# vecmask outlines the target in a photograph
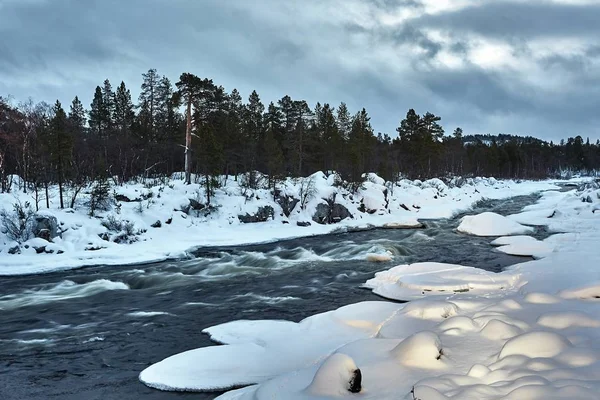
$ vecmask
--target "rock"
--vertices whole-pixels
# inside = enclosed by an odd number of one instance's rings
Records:
[[[314,221],[320,224],[325,224],[329,223],[330,209],[328,204],[321,203],[317,205],[315,212],[312,218],[313,220]]]
[[[344,219],[353,217],[346,207],[338,203],[335,203],[335,196],[331,199],[327,200],[326,199],[327,203],[321,203],[317,205],[315,212],[312,218],[314,222],[321,224],[326,224],[337,223]]]
[[[282,224],[289,224],[289,221],[285,220],[284,221],[283,219]]]
[[[58,255],[63,254],[64,254],[64,251],[62,250],[58,250],[57,253]]]
[[[410,210],[405,204],[400,204],[400,207],[407,211],[411,211]]]
[[[116,194],[115,196],[115,200],[118,202],[139,202],[142,200],[139,198],[131,199],[125,195],[121,194]]]
[[[296,206],[299,202],[300,200],[295,198],[291,196],[287,196],[279,195],[275,200],[277,204],[281,206],[283,212],[286,217],[289,217]]]
[[[593,203],[593,199],[592,198],[589,194],[587,197],[583,198],[582,197],[582,202],[591,203]]]
[[[57,218],[51,215],[43,214],[37,214],[34,216],[35,224],[33,228],[33,233],[35,237],[43,239],[49,242],[53,242],[51,241],[58,236],[58,227]]]
[[[166,220],[165,223],[169,225],[170,224],[172,223],[172,218],[170,218]]]
[[[37,254],[40,254],[45,252],[46,250],[46,246],[34,246],[34,248]]]
[[[20,254],[21,252],[20,246],[16,245],[8,250],[8,253],[12,255],[16,254]]]
[[[357,393],[361,392],[362,388],[362,375],[361,370],[357,368],[353,372],[351,378],[349,382],[348,391],[352,393]]]
[[[203,204],[193,199],[189,199],[189,207],[188,212],[189,210],[189,209],[196,210],[203,210],[206,206]]]
[[[348,218],[352,218],[352,216],[347,208],[340,204],[336,203],[333,206],[331,214],[331,220],[336,223],[344,219]]]
[[[161,228],[162,224],[160,220],[158,220],[150,226],[153,228]]]
[[[295,224],[297,224],[297,226],[302,227],[307,227],[311,226],[311,223],[307,221],[299,221]]]
[[[275,213],[273,207],[269,206],[259,207],[255,214],[251,215],[247,213],[244,215],[238,215],[238,219],[243,223],[252,223],[265,222],[269,220],[269,219],[273,219]]]

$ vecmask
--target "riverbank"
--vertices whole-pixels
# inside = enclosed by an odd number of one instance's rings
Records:
[[[597,245],[600,240],[600,193],[596,187],[577,192],[545,192],[538,203],[508,217],[514,223],[545,226],[555,234],[542,241],[546,251],[539,252],[540,244],[523,235],[498,239],[495,245],[516,246],[520,254],[536,254],[539,259],[516,265],[497,275],[467,266],[431,263],[407,265],[378,274],[366,284],[382,296],[397,300],[412,300],[406,304],[379,302],[360,303],[308,318],[297,324],[277,321],[236,321],[204,330],[223,345],[209,350],[201,349],[176,355],[145,370],[140,376],[141,380],[155,388],[175,390],[228,388],[243,384],[251,386],[224,394],[218,399],[257,400],[270,398],[311,399],[326,397],[353,398],[350,388],[355,388],[356,368],[361,370],[361,397],[367,399],[395,398],[433,400],[462,399],[596,399],[600,384],[600,311],[597,306],[600,295],[600,250]],[[467,219],[470,229],[478,219]]]
[[[500,181],[493,178],[455,179],[446,183],[436,178],[425,182],[404,180],[391,184],[371,173],[357,192],[352,192],[332,176],[317,173],[309,177],[296,180],[289,179],[279,184],[277,198],[267,189],[251,190],[229,178],[211,199],[211,207],[205,207],[205,194],[200,184],[185,185],[177,179],[160,182],[131,183],[112,187],[107,211],[96,210],[94,217],[89,216],[90,198],[93,188],[86,188],[78,197],[73,208],[63,209],[58,208],[57,187],[50,188],[50,209],[44,209],[42,215],[55,221],[57,236],[48,241],[40,238],[34,238],[18,243],[0,232],[0,275],[14,275],[44,273],[95,265],[128,265],[187,258],[188,252],[199,246],[235,245],[270,242],[285,239],[325,234],[366,227],[414,228],[420,226],[418,219],[447,218],[483,199],[502,199],[556,188],[557,181],[522,182]],[[11,194],[0,194],[0,209],[10,210],[15,203],[35,205],[32,195],[13,190]]]

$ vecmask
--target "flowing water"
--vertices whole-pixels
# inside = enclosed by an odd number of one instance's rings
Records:
[[[147,388],[137,380],[138,373],[149,365],[171,355],[195,348],[213,345],[201,331],[206,327],[238,319],[284,319],[298,321],[308,316],[360,301],[381,299],[359,286],[377,272],[402,263],[433,261],[461,264],[498,272],[507,266],[527,260],[493,251],[489,238],[477,238],[455,233],[458,217],[452,219],[425,221],[427,228],[415,230],[374,230],[289,240],[270,244],[236,247],[203,248],[195,252],[195,259],[138,266],[92,267],[73,271],[34,276],[0,277],[0,400],[73,399],[97,400],[162,399],[213,399],[218,393],[166,393]],[[486,201],[479,203],[471,213],[493,211],[503,214],[514,213],[536,200],[537,196],[524,196],[502,201]],[[393,261],[381,263],[367,262],[367,254],[387,252],[394,254]],[[545,237],[548,233],[538,228],[536,236]]]

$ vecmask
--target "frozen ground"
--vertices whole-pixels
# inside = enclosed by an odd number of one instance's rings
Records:
[[[373,302],[354,304],[295,323],[283,321],[236,321],[206,329],[206,333],[224,346],[199,349],[173,356],[146,369],[139,375],[142,381],[155,388],[174,390],[207,390],[249,386],[224,393],[219,400],[362,398],[369,399],[447,400],[538,399],[599,399],[600,381],[600,247],[600,212],[600,190],[592,188],[579,192],[545,192],[538,203],[508,218],[515,222],[548,227],[555,234],[541,242],[527,236],[499,237],[493,244],[503,252],[536,255],[536,260],[516,265],[498,275],[464,266],[428,263],[399,266],[378,274],[365,285],[382,296],[410,303]],[[488,215],[471,218],[469,231],[486,234]],[[359,380],[360,394],[354,393]]]
[[[447,218],[484,198],[496,199],[528,194],[555,187],[554,181],[530,182],[498,181],[493,178],[455,179],[449,186],[437,178],[425,182],[403,180],[393,185],[371,173],[359,192],[352,194],[335,183],[335,177],[317,173],[310,177],[297,180],[288,180],[279,185],[283,197],[302,199],[307,192],[305,204],[298,202],[287,217],[268,190],[245,190],[230,177],[210,202],[217,208],[206,216],[203,211],[187,210],[192,200],[201,203],[205,202],[205,194],[200,184],[184,185],[182,181],[175,179],[164,182],[151,182],[113,186],[111,196],[120,198],[109,211],[96,213],[96,217],[90,217],[88,208],[90,187],[81,193],[73,209],[60,210],[56,186],[50,189],[50,210],[45,210],[45,200],[40,203],[43,213],[56,216],[62,234],[49,243],[38,237],[22,243],[18,254],[8,254],[18,244],[0,232],[0,275],[33,274],[75,268],[88,265],[117,265],[143,263],[186,257],[188,251],[196,246],[246,244],[272,241],[295,237],[325,234],[338,230],[369,227],[412,228],[419,226],[418,219]],[[335,202],[345,207],[352,216],[336,224],[320,225],[311,220],[318,206],[335,196]],[[110,232],[101,224],[110,217],[133,224],[134,243],[115,243],[113,239],[121,232]],[[0,194],[0,208],[11,210],[15,201],[35,203],[31,193],[25,194],[15,189],[9,194]],[[237,216],[254,215],[264,206],[272,207],[275,215],[265,222],[243,224]],[[389,261],[389,254],[375,254],[370,257],[375,261]],[[299,223],[311,222],[311,226],[299,227]],[[38,254],[37,249],[46,249]]]

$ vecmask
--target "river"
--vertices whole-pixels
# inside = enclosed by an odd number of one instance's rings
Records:
[[[383,300],[359,286],[377,272],[404,263],[431,261],[461,264],[497,272],[510,265],[528,260],[494,251],[490,245],[491,238],[478,238],[455,233],[458,217],[452,219],[424,221],[427,228],[414,230],[373,230],[297,239],[267,244],[235,247],[203,248],[195,252],[194,259],[133,266],[90,267],[72,271],[32,276],[0,277],[0,400],[74,399],[97,400],[162,399],[214,399],[217,393],[166,393],[147,388],[137,380],[138,373],[149,365],[171,355],[195,348],[214,345],[201,331],[206,327],[238,319],[284,319],[298,321],[311,315],[365,300]],[[493,211],[504,215],[517,212],[538,198],[534,195],[478,203],[470,213]],[[396,256],[392,262],[374,263],[366,261],[366,253],[388,250]],[[535,236],[542,238],[548,235],[543,229],[537,229]]]

